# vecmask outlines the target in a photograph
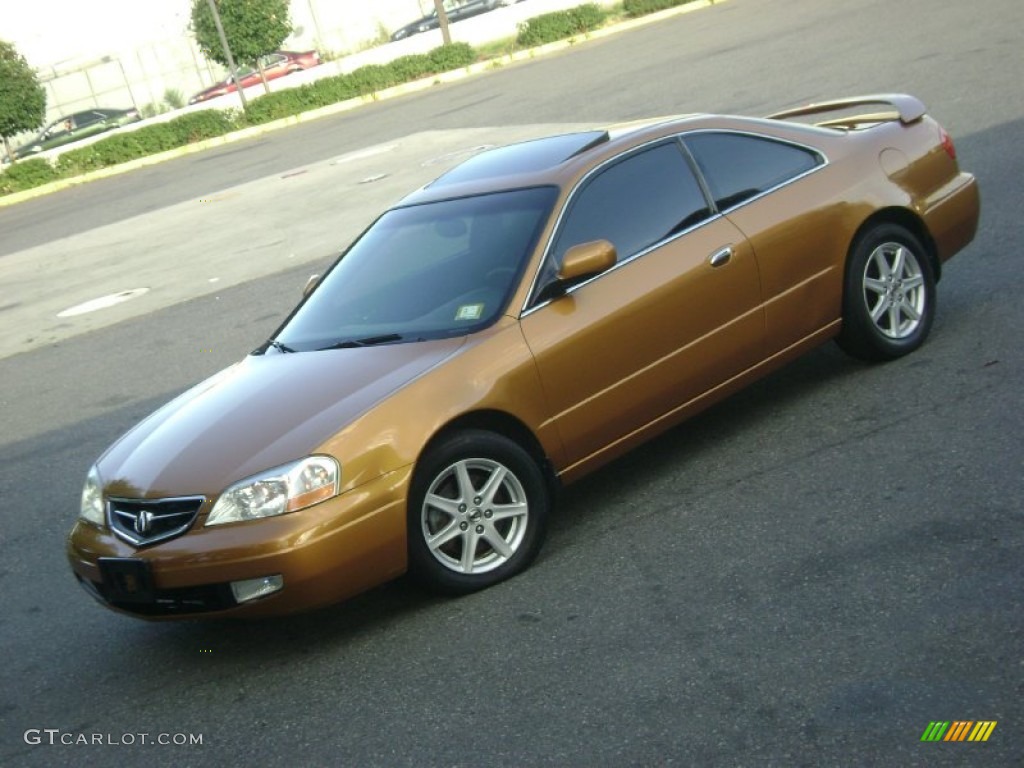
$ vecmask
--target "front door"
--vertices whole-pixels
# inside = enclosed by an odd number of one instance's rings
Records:
[[[761,360],[764,352],[764,320],[757,263],[745,238],[727,218],[710,215],[707,202],[678,144],[673,139],[630,154],[586,180],[571,200],[548,257],[555,266],[570,246],[599,239],[611,241],[619,253],[617,266],[561,296],[531,308],[522,318],[522,330],[534,355],[551,412],[565,446],[570,470],[600,454]]]

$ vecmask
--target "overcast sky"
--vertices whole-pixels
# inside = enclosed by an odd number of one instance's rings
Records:
[[[70,59],[93,58],[131,48],[146,42],[187,34],[190,6],[189,0],[19,0],[7,3],[0,14],[0,38],[13,43],[34,68],[48,67]]]

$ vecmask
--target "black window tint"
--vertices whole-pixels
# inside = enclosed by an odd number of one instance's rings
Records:
[[[83,128],[104,119],[105,116],[94,111],[86,111],[82,112],[76,113],[72,116],[75,128]]]
[[[689,148],[706,180],[719,209],[726,209],[768,190],[819,165],[821,160],[817,154],[803,148],[777,141],[745,135],[725,133],[701,133],[684,137],[685,144]]]
[[[630,156],[601,172],[582,189],[572,204],[558,238],[555,250],[555,263],[560,264],[564,253],[574,245],[601,239],[610,241],[616,248],[620,261],[696,223],[708,215],[707,202],[678,145],[673,142],[659,145]]]
[[[287,346],[300,351],[324,348],[340,342],[395,336],[407,340],[434,338],[472,333],[493,322],[507,304],[557,198],[557,188],[541,186],[394,208],[383,215],[351,246],[278,332],[277,339]]]

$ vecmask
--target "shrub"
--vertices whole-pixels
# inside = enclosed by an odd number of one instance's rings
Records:
[[[125,133],[110,136],[90,146],[100,167],[106,167],[130,161],[149,154],[142,146],[133,133]]]
[[[4,172],[0,174],[0,194],[7,194],[36,187],[58,179],[59,175],[47,160],[39,157],[20,161],[8,166]]]
[[[358,95],[367,95],[382,90],[398,83],[392,70],[386,65],[371,64],[359,68],[350,73],[349,77]]]
[[[57,159],[55,164],[57,172],[63,177],[78,175],[103,167],[96,150],[96,144],[87,146],[63,152]]]
[[[191,143],[223,135],[237,128],[236,112],[230,111],[223,111],[215,109],[210,109],[182,115],[164,124],[170,130],[179,138],[179,144]]]
[[[401,57],[392,61],[389,65],[400,82],[412,81],[435,73],[433,62],[428,54],[414,54]]]
[[[297,114],[307,110],[317,108],[331,102],[325,100],[319,87],[320,83],[313,83],[286,90],[274,92],[262,96],[249,102],[249,107],[245,117],[246,124],[257,125]]]
[[[180,109],[184,107],[186,103],[186,100],[182,92],[177,89],[169,88],[164,91],[163,101],[169,109]]]
[[[566,10],[548,13],[533,17],[521,24],[516,40],[519,46],[530,47],[573,37],[599,28],[605,21],[607,14],[600,6],[590,3]]]
[[[629,17],[638,17],[695,1],[693,0],[624,0],[623,7],[625,14]]]
[[[465,42],[439,46],[426,54],[404,56],[385,65],[367,65],[347,74],[326,78],[294,88],[271,93],[250,101],[247,114],[211,109],[184,114],[164,123],[148,125],[131,132],[112,135],[92,144],[62,153],[53,166],[39,158],[17,164],[15,173],[7,172],[0,176],[0,194],[42,184],[58,178],[76,175],[223,135],[246,125],[257,125],[378,91],[416,79],[469,66],[477,60],[476,51]],[[605,15],[595,5],[585,5],[563,13],[570,18],[570,35],[598,25]],[[168,91],[164,96],[168,104],[175,102],[179,93]]]
[[[326,78],[298,87],[265,95],[251,101],[245,119],[247,124],[258,125],[357,97],[372,94],[400,84],[441,72],[467,66],[476,61],[476,53],[472,47],[462,42],[438,47],[428,53],[403,56],[385,65],[366,65],[349,73]]]
[[[158,104],[154,102],[150,102],[139,108],[139,112],[142,118],[151,118],[166,111],[161,104]]]
[[[142,127],[127,135],[132,136],[144,154],[152,154],[176,148],[182,143],[178,136],[164,124],[155,124]]]
[[[353,98],[359,95],[349,75],[339,75],[333,77],[321,79],[311,85],[316,90],[317,98],[321,101],[321,105],[333,104]]]
[[[466,43],[452,43],[447,45],[443,45],[432,50],[427,54],[433,70],[423,74],[435,74],[460,69],[475,63],[477,57],[474,49]]]
[[[135,131],[112,135],[87,146],[69,150],[61,154],[56,163],[57,171],[63,176],[74,175],[122,163],[206,139],[226,134],[239,126],[234,112],[225,112],[211,109],[182,115],[168,122],[145,126]]]

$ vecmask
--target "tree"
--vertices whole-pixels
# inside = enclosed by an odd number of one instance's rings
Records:
[[[39,83],[36,74],[12,44],[0,40],[0,135],[7,156],[14,160],[14,156],[10,149],[9,138],[20,133],[38,128],[45,120],[46,98],[45,90]]]
[[[257,67],[268,94],[269,87],[259,58],[278,50],[293,30],[289,16],[290,0],[214,0],[219,14],[228,44],[237,63]],[[202,53],[209,59],[231,69],[231,63],[221,43],[212,11],[208,0],[192,0],[191,30]]]

